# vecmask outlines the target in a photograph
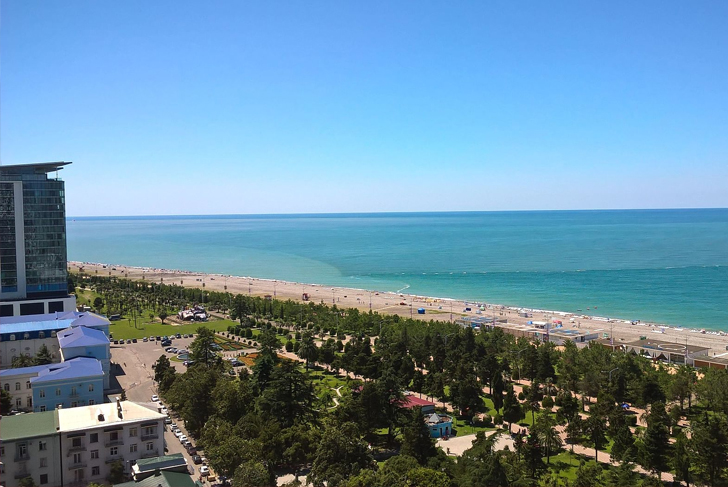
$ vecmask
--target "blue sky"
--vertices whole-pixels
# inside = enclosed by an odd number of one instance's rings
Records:
[[[0,6],[0,157],[3,164],[59,160],[75,162],[61,173],[67,184],[68,215],[112,215],[690,207],[728,207],[728,2],[641,1],[505,2],[363,1],[264,2],[3,0]]]

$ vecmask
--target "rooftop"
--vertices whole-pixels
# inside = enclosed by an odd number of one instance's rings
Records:
[[[408,408],[423,407],[430,406],[435,408],[435,404],[431,402],[417,397],[417,396],[411,394],[405,396],[403,402],[402,407]]]
[[[101,363],[96,359],[84,357],[79,357],[61,363],[42,366],[45,370],[39,371],[38,376],[30,380],[32,385],[59,380],[64,380],[91,377],[103,377],[103,372]]]
[[[0,370],[0,376],[5,378],[18,376],[25,375],[36,375],[50,366],[48,365],[40,365],[38,366],[34,366],[15,368]],[[58,364],[52,364],[55,365],[60,365]]]
[[[122,410],[121,417],[119,417],[116,403],[108,403],[57,410],[58,414],[58,422],[61,431],[66,432],[129,422],[133,422],[146,420],[155,421],[165,418],[165,415],[154,411],[130,401],[123,401],[120,403]]]
[[[77,347],[83,347],[109,344],[109,339],[103,331],[85,326],[75,326],[61,331],[57,334],[60,347],[62,348]]]
[[[159,473],[138,481],[134,481],[117,484],[114,484],[114,487],[196,487],[199,485],[194,482],[189,474],[175,472],[163,471]]]
[[[182,453],[178,453],[169,455],[137,460],[134,469],[135,472],[142,472],[153,471],[157,469],[161,470],[176,467],[187,465],[187,462]]]
[[[709,347],[690,345],[655,339],[647,338],[643,340],[636,340],[624,343],[622,344],[626,347],[634,347],[663,352],[668,353],[685,354],[686,350],[690,354],[711,349]]]
[[[45,173],[57,171],[70,164],[73,162],[58,161],[60,162],[53,162],[33,163],[10,165],[0,165],[0,173],[8,173],[13,174],[34,172],[32,173]]]
[[[56,331],[75,326],[82,325],[90,327],[96,327],[110,324],[107,319],[97,314],[87,312],[69,311],[35,315],[4,317],[0,319],[2,326],[1,331],[3,334],[39,331]]]
[[[43,412],[22,414],[10,416],[3,416],[0,422],[0,440],[4,442],[20,439],[47,436],[52,435],[56,433],[58,424],[56,410]]]

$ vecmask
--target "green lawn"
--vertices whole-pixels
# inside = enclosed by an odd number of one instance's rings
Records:
[[[117,321],[112,321],[109,330],[113,335],[113,339],[125,339],[142,338],[146,336],[164,336],[179,333],[183,334],[196,333],[197,329],[203,326],[216,331],[227,331],[230,322],[226,320],[214,321],[202,323],[191,323],[180,325],[162,324],[158,322],[149,322],[148,317],[141,319],[137,319],[136,328],[133,320],[124,319]]]

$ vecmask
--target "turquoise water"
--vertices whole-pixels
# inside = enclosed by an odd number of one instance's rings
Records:
[[[704,209],[696,210],[642,210],[369,214],[68,218],[68,258],[72,260],[179,269],[390,291],[566,311],[598,307],[596,315],[728,330],[728,209]]]

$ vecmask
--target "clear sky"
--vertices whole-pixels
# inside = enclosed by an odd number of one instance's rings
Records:
[[[2,0],[0,7],[0,157],[3,164],[66,160],[75,163],[61,172],[67,186],[67,213],[72,216],[109,215],[694,207],[728,207],[728,3],[724,1],[437,1],[161,1]]]

